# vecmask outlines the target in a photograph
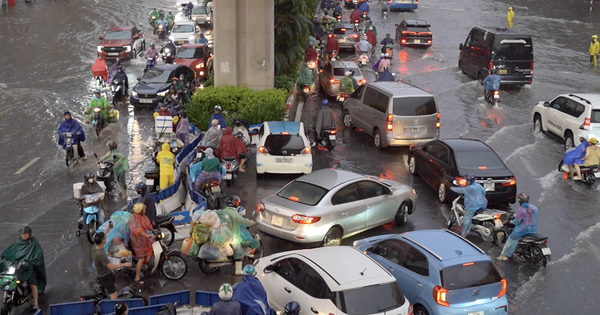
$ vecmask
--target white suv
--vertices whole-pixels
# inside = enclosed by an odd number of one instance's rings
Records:
[[[334,246],[307,250],[297,250],[278,253],[260,259],[256,264],[257,276],[267,293],[269,305],[277,311],[283,311],[286,304],[292,301],[298,302],[301,308],[300,315],[329,314],[342,315],[346,314],[361,315],[407,315],[413,313],[413,307],[400,290],[395,278],[385,269],[371,258],[355,248],[347,246]]]
[[[534,132],[551,132],[564,140],[564,145],[566,149],[579,145],[579,135],[584,136],[586,139],[588,135],[600,136],[600,94],[563,94],[558,96],[549,102],[540,102],[534,106],[532,113],[532,118],[534,125]]]

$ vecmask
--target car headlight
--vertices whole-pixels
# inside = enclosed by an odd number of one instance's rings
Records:
[[[204,64],[200,64],[196,65],[196,68],[199,69],[204,67]]]
[[[135,97],[138,97],[138,93],[132,90],[131,95]]]
[[[97,49],[98,52],[102,52],[102,49],[105,47],[103,46],[98,46]]]
[[[192,20],[195,21],[198,19],[196,17],[192,17]]]
[[[158,92],[157,95],[160,96],[166,96],[166,95],[168,91],[169,90],[166,90],[162,92]]]
[[[212,17],[208,16],[206,18],[207,22],[209,20],[211,20],[211,18]]]
[[[188,40],[192,42],[195,41],[195,35],[192,35],[188,37]]]
[[[169,40],[174,41],[175,40],[174,36],[169,36],[169,38],[168,36]]]
[[[125,51],[127,52],[131,52],[131,46],[129,45],[125,45],[127,46],[123,46],[125,47]]]

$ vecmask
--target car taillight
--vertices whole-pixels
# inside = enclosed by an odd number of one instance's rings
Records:
[[[432,40],[428,40],[427,43],[430,44],[432,43]]]
[[[490,60],[488,64],[488,73],[489,75],[489,70],[493,69],[494,68],[493,64],[493,60]]]
[[[257,205],[257,210],[261,212],[264,212],[265,210],[265,206],[263,202],[259,202],[258,207]]]
[[[506,182],[502,183],[502,186],[511,186],[516,185],[516,179],[515,177],[508,179],[508,182]]]
[[[498,298],[500,298],[505,295],[507,287],[507,284],[506,279],[503,279],[501,280],[502,288],[499,294],[498,293]]]
[[[302,151],[301,153],[304,154],[309,154],[311,152],[311,148],[309,147],[305,147]]]
[[[456,177],[456,181],[459,186],[467,186],[467,180],[464,178],[460,177]]]
[[[534,62],[532,61],[531,60],[530,67],[530,74],[533,75],[534,66]]]
[[[433,33],[429,32],[420,32],[417,34],[422,35],[430,35]]]
[[[402,31],[402,34],[412,34],[416,35],[416,32],[408,31]]]
[[[293,222],[295,223],[302,224],[311,224],[320,221],[321,217],[314,217],[297,214],[296,214],[291,217]]]
[[[438,111],[437,116],[436,128],[439,129],[441,125],[440,120],[440,114]]]
[[[334,79],[330,79],[329,82],[333,84],[339,83],[339,80]]]
[[[387,119],[387,125],[386,127],[388,131],[392,131],[393,129],[393,116],[392,114],[388,114]]]
[[[258,149],[259,153],[265,154],[269,153],[268,152],[264,146],[260,146]]]
[[[433,297],[437,304],[444,306],[449,307],[449,303],[447,301],[447,293],[448,291],[444,288],[440,286],[435,286],[433,290]]]
[[[402,43],[406,43],[406,39],[402,39],[401,41]]]
[[[367,82],[366,79],[361,79],[363,80],[358,80],[359,85],[360,84],[363,84]]]
[[[413,311],[414,311],[413,305],[409,303],[409,307],[408,310],[407,315],[413,315]]]
[[[351,34],[351,37],[358,38],[358,35],[357,34],[353,34],[352,36]]]
[[[585,118],[584,124],[580,125],[579,129],[584,130],[589,130],[590,122],[591,122],[590,118]]]

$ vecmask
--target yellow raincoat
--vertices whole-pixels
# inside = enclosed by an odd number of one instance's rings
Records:
[[[592,41],[589,49],[590,61],[593,66],[597,66],[597,59],[598,55],[600,52],[600,43],[597,39],[597,35],[593,35],[592,37]]]
[[[160,166],[160,178],[159,189],[162,190],[169,186],[174,184],[174,168],[175,158],[174,154],[170,150],[170,146],[167,142],[162,145],[162,150],[157,154],[156,159]]]
[[[514,11],[513,11],[512,7],[509,7],[508,9],[507,16],[507,20],[508,28],[512,28],[513,26]]]

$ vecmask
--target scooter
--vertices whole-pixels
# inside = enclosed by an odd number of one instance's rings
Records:
[[[337,132],[336,128],[328,128],[324,129],[323,135],[319,137],[319,135],[315,129],[315,135],[316,135],[318,139],[315,144],[319,144],[326,148],[329,151],[333,151],[335,147],[336,136],[336,132]]]
[[[529,233],[520,238],[513,254],[522,260],[532,264],[546,266],[547,262],[551,257],[551,250],[547,245],[548,237],[535,233]],[[503,228],[497,230],[495,234],[496,242],[498,246],[503,247],[514,228],[514,224],[510,222],[515,218],[516,212],[511,212],[504,224]]]
[[[334,50],[333,50],[329,52],[329,61],[337,61],[339,57],[336,51]]]
[[[176,250],[170,250],[166,245],[163,240],[165,236],[163,232],[159,232],[155,237],[155,240],[152,245],[153,251],[153,255],[148,264],[142,270],[151,271],[148,273],[154,274],[158,268],[166,279],[173,280],[180,280],[187,274],[188,268],[187,262],[181,253]],[[126,267],[129,268],[135,268],[137,261],[136,257],[133,257],[132,267]]]
[[[383,19],[388,19],[388,11],[383,11]]]
[[[156,34],[156,27],[155,29],[156,21],[157,17],[155,16],[149,16],[148,19],[149,25],[153,27],[153,33]]]
[[[165,33],[165,30],[164,25],[161,24],[157,26],[158,37],[160,41],[161,40],[164,39],[166,31]]]
[[[222,176],[222,179],[226,182],[227,186],[227,187],[231,187],[233,183],[234,179],[236,179],[238,175],[239,171],[239,163],[235,157],[223,157],[222,166],[226,173]]]
[[[317,66],[315,65],[317,64],[315,60],[308,60],[307,63],[307,67],[312,71],[314,71],[315,70]]]
[[[111,82],[111,91],[113,96],[112,100],[113,106],[115,106],[124,101],[124,83],[122,80],[114,79]]]
[[[73,162],[74,158],[74,154],[73,141],[74,143],[73,137],[73,133],[67,132],[62,134],[63,140],[65,144],[65,148],[66,154],[65,159],[67,167],[68,166]]]
[[[99,136],[102,129],[105,127],[101,110],[101,108],[97,106],[93,108],[93,120],[92,125],[95,130],[97,136]]]
[[[173,64],[173,62],[175,58],[170,49],[171,48],[165,48],[162,53],[162,57],[163,63],[168,64]]]
[[[360,68],[364,67],[369,61],[369,53],[365,51],[361,51],[359,54],[357,62]]]
[[[335,16],[336,20],[336,24],[339,25],[343,24],[342,23],[342,15],[340,14]]]
[[[113,168],[115,163],[108,161],[104,162],[98,162],[98,168],[96,172],[96,177],[98,181],[104,182],[106,189],[107,193],[112,191],[115,178]],[[98,160],[98,158],[95,152],[94,155]]]
[[[17,265],[15,266],[6,261],[6,268],[0,275],[0,285],[3,289],[2,303],[0,306],[0,315],[7,315],[17,312],[12,309],[27,303],[33,298],[28,283],[23,279],[19,279],[19,275],[23,273],[23,269],[28,262],[22,261]]]
[[[221,209],[221,202],[222,192],[217,179],[211,179],[206,182],[202,184],[202,193],[207,200],[207,209],[213,210],[216,209]]]
[[[104,214],[103,205],[101,206],[105,199],[105,193],[96,193],[94,194],[88,194],[81,197],[78,202],[78,207],[82,215],[78,221],[78,226],[76,232],[76,236],[81,236],[81,230],[84,229],[87,231],[87,238],[90,244],[94,245],[94,237],[98,228],[104,222]]]
[[[354,32],[357,33],[359,32],[360,26],[360,22],[359,20],[355,20],[353,21],[354,27]]]
[[[144,69],[144,73],[145,73],[149,70],[156,65],[156,58],[148,56],[147,58],[146,56],[146,65]]]
[[[503,224],[500,218],[506,212],[486,209],[477,211],[472,220],[471,230],[478,233],[484,241],[491,242],[495,241],[496,231],[502,228]],[[452,206],[446,223],[448,230],[454,225],[462,226],[463,221],[463,217],[466,211],[462,202],[463,196],[461,194],[452,202]]]
[[[306,102],[307,98],[310,97],[311,93],[310,89],[310,85],[306,83],[304,83],[301,88],[301,96],[304,102]]]
[[[157,222],[164,234],[163,240],[164,244],[168,247],[172,245],[175,239],[175,234],[177,231],[174,225],[175,219],[173,215],[169,214],[161,214],[156,217]]]
[[[584,167],[580,166],[581,178],[581,182],[587,185],[594,190],[598,187],[600,175],[600,168],[599,164],[594,166]],[[558,166],[558,172],[564,172],[563,178],[568,178],[570,171],[569,166],[564,164],[562,159]]]
[[[489,103],[495,106],[498,106],[498,104],[500,101],[500,99],[499,90],[484,90],[485,95],[485,100]]]

